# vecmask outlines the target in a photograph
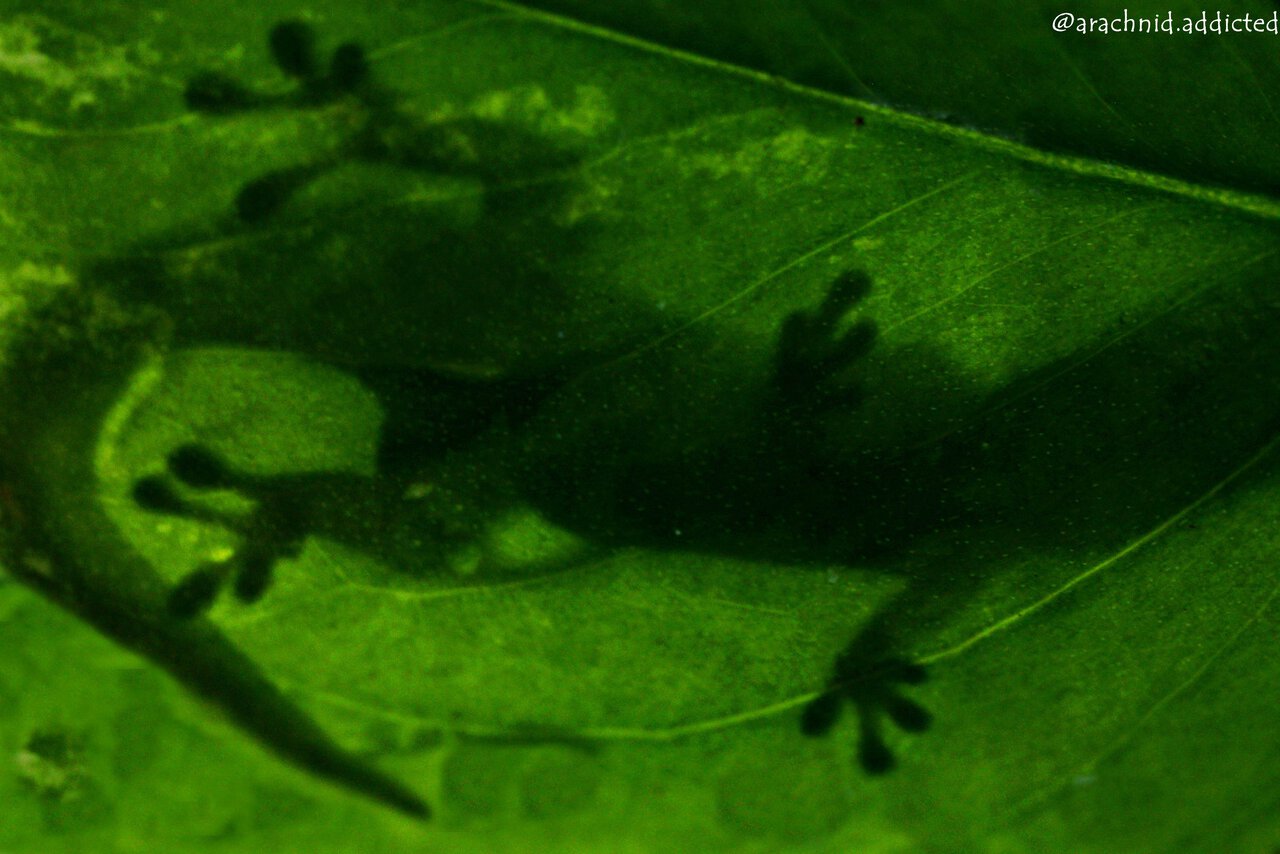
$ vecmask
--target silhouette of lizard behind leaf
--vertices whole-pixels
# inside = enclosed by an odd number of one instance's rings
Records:
[[[200,73],[187,86],[189,107],[219,116],[260,109],[316,109],[347,101],[359,116],[348,139],[326,157],[252,179],[235,197],[239,221],[265,225],[311,183],[353,161],[379,162],[410,170],[479,177],[486,191],[480,220],[461,229],[415,210],[398,223],[379,222],[381,256],[353,259],[312,289],[365,294],[386,286],[362,284],[436,278],[436,302],[415,308],[413,295],[398,287],[360,307],[389,349],[351,332],[346,311],[276,319],[238,304],[235,319],[215,306],[191,302],[220,292],[217,281],[197,282],[130,262],[100,268],[99,277],[131,297],[172,307],[179,344],[217,341],[294,350],[351,370],[376,393],[385,413],[375,478],[324,472],[269,476],[240,470],[209,448],[189,444],[170,453],[163,473],[137,481],[132,496],[146,509],[222,524],[240,535],[241,545],[230,558],[198,566],[170,593],[170,610],[183,618],[205,611],[227,583],[245,603],[265,594],[278,561],[297,556],[308,536],[321,535],[376,552],[384,547],[386,518],[400,512],[412,483],[438,477],[441,463],[503,434],[506,451],[489,461],[488,512],[522,501],[597,547],[675,548],[821,564],[861,562],[890,554],[914,534],[957,515],[947,493],[930,502],[901,492],[892,473],[903,463],[877,455],[851,461],[828,458],[820,442],[826,417],[856,409],[864,393],[855,368],[875,343],[874,324],[864,319],[844,329],[848,313],[869,293],[870,279],[859,272],[839,276],[818,306],[794,311],[781,325],[773,358],[760,374],[734,366],[705,378],[739,414],[730,430],[694,437],[674,457],[648,453],[646,440],[623,428],[588,429],[540,414],[546,402],[671,323],[632,308],[628,320],[632,339],[529,359],[523,352],[510,368],[477,372],[444,367],[475,342],[416,332],[427,322],[464,326],[474,310],[468,293],[451,313],[453,293],[499,286],[521,294],[522,324],[540,334],[559,304],[554,276],[528,264],[535,242],[563,258],[582,235],[547,232],[545,223],[564,182],[522,180],[531,172],[563,171],[573,159],[540,141],[498,123],[465,119],[421,123],[401,111],[396,98],[373,79],[360,47],[342,44],[327,63],[319,59],[310,27],[289,21],[273,28],[268,43],[278,67],[297,82],[293,92],[266,97],[219,73]],[[296,245],[277,240],[268,257],[252,253],[215,270],[221,279],[270,279],[265,272],[324,242],[311,231]],[[205,490],[232,490],[254,501],[254,510],[237,517],[205,509],[197,497]],[[429,539],[446,545],[476,536],[475,525],[426,514]],[[488,314],[483,328],[505,331],[502,318]],[[408,318],[407,334],[394,328],[398,318]],[[405,556],[383,555],[390,565],[401,565]],[[240,316],[261,319],[246,329]],[[361,226],[343,222],[344,234]]]
[[[445,505],[466,504],[469,514],[429,513],[414,518],[442,548],[477,537],[479,520],[523,503],[598,548],[632,547],[701,552],[809,566],[875,566],[909,574],[906,589],[867,624],[837,659],[828,683],[800,717],[804,733],[830,732],[846,703],[858,714],[859,760],[869,773],[885,773],[895,762],[881,725],[886,718],[908,733],[927,729],[931,715],[903,693],[926,675],[906,654],[907,642],[1000,571],[1002,554],[1120,545],[1222,474],[1201,452],[1211,445],[1233,460],[1268,434],[1274,407],[1260,406],[1231,430],[1210,430],[1188,445],[1201,413],[1235,400],[1216,380],[1260,358],[1242,348],[1212,367],[1168,359],[1172,341],[1214,333],[1197,306],[1084,361],[1062,360],[991,396],[925,344],[874,351],[875,327],[868,319],[847,322],[872,285],[861,271],[838,276],[820,300],[786,314],[764,363],[746,348],[723,359],[723,332],[682,331],[679,348],[647,345],[675,334],[671,320],[625,302],[627,340],[555,339],[568,307],[558,272],[588,233],[548,225],[573,170],[573,158],[533,135],[482,119],[415,122],[374,79],[359,47],[344,44],[322,63],[309,27],[288,21],[271,31],[272,56],[298,86],[291,94],[267,97],[219,74],[199,75],[188,88],[188,105],[210,114],[283,107],[313,109],[348,101],[359,117],[348,140],[328,157],[266,174],[241,188],[234,204],[241,224],[266,229],[313,182],[355,160],[479,180],[485,205],[476,222],[459,225],[428,210],[386,211],[375,224],[340,217],[198,273],[177,275],[161,255],[98,268],[104,286],[133,300],[159,305],[172,315],[178,345],[221,342],[294,351],[349,370],[373,389],[385,413],[374,477],[337,472],[263,475],[240,469],[216,450],[196,444],[174,449],[160,474],[139,480],[132,495],[146,509],[223,524],[241,535],[241,547],[228,559],[196,568],[170,593],[169,608],[182,618],[202,613],[227,583],[247,603],[265,594],[277,562],[296,555],[308,536],[322,535],[376,554],[391,548],[383,532],[404,521],[406,491],[426,480],[441,485]],[[863,442],[850,417],[867,401],[890,399],[902,412],[926,411],[941,398],[974,417],[948,435],[921,443],[917,435]],[[262,282],[314,255],[337,233],[358,249],[306,281],[319,298],[291,313],[289,293],[228,296],[236,281]],[[942,564],[908,571],[902,557],[926,541],[946,538],[966,532]],[[1102,471],[1141,496],[1125,506],[1080,500]],[[254,501],[254,510],[236,518],[204,508],[201,491],[234,490]],[[457,502],[450,471],[482,472],[481,485]],[[1259,295],[1251,323],[1271,329],[1276,307]],[[872,354],[884,364],[874,388],[859,377]],[[1148,378],[1142,396],[1129,391],[1135,369]],[[1260,385],[1275,385],[1274,372],[1259,367]],[[559,175],[558,180],[525,180],[529,172]],[[404,556],[386,552],[385,563],[404,567]]]

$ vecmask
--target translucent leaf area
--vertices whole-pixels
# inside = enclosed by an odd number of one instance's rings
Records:
[[[471,851],[1270,852],[1280,847],[1280,575],[1280,249],[1272,100],[1280,98],[1272,35],[1086,37],[1051,31],[1052,9],[990,2],[743,4],[404,2],[58,3],[0,5],[0,555],[0,850],[7,852]],[[932,726],[879,726],[893,770],[866,772],[867,716],[911,717],[848,703],[827,735],[805,735],[800,720],[830,685],[835,660],[874,643],[929,673],[899,692]],[[266,592],[219,597],[191,622],[167,612],[165,595],[197,571],[242,559],[257,536],[275,537]],[[348,780],[288,755],[285,720],[312,722],[349,761],[426,799],[431,819],[408,818]],[[359,43],[378,94],[343,100],[341,59],[310,76],[303,48],[272,61],[267,34],[279,20],[307,20],[324,61]],[[197,112],[183,104],[190,79],[211,72],[241,82],[265,108]],[[244,188],[316,162],[326,165],[259,216]]]

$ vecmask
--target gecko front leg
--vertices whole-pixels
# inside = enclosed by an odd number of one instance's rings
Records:
[[[133,498],[140,507],[154,512],[218,524],[238,533],[243,545],[226,559],[206,562],[191,572],[170,592],[168,604],[171,614],[188,619],[208,609],[227,582],[232,581],[236,597],[245,604],[257,601],[269,586],[275,566],[280,560],[297,557],[324,501],[318,499],[315,482],[306,488],[277,479],[255,476],[236,470],[211,451],[197,445],[185,445],[169,455],[167,462],[168,473],[187,487],[199,490],[230,490],[254,499],[259,507],[245,516],[215,513],[181,497],[168,477],[151,475],[134,483]],[[355,484],[357,476],[323,475],[328,481],[343,480]],[[336,483],[330,481],[328,492],[335,492]]]
[[[272,108],[312,110],[333,108],[341,123],[342,136],[333,149],[309,161],[271,171],[245,183],[235,198],[236,213],[244,223],[258,223],[269,219],[310,183],[345,165],[359,162],[384,165],[416,172],[477,178],[491,191],[515,178],[526,179],[531,174],[565,172],[577,166],[578,158],[530,132],[485,118],[464,116],[446,119],[420,115],[407,107],[403,95],[375,79],[365,48],[351,41],[336,46],[326,63],[319,58],[314,31],[307,22],[289,19],[273,26],[267,40],[273,63],[295,86],[282,94],[260,92],[218,70],[198,73],[190,79],[185,92],[186,107],[196,112],[219,116]]]

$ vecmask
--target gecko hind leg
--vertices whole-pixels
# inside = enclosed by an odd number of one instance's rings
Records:
[[[848,373],[876,345],[876,327],[871,320],[859,319],[841,332],[842,320],[870,293],[871,279],[862,271],[851,271],[833,281],[820,305],[790,314],[782,326],[776,351],[773,394],[776,429],[796,444],[790,446],[794,459],[806,459],[804,449],[818,435],[823,415],[857,408],[865,398],[864,385]],[[875,776],[890,771],[896,763],[883,735],[886,718],[903,731],[917,733],[930,728],[931,714],[902,693],[902,687],[921,684],[927,677],[925,668],[896,654],[889,632],[876,620],[837,657],[826,687],[804,710],[800,721],[803,734],[821,737],[834,729],[847,703],[857,716],[859,734],[858,761],[866,772]]]
[[[904,732],[919,733],[929,730],[933,718],[925,708],[902,694],[900,686],[920,685],[927,680],[927,672],[922,665],[891,654],[874,631],[863,635],[837,658],[827,688],[805,707],[801,720],[802,733],[811,736],[822,736],[834,729],[846,702],[852,706],[857,716],[859,729],[858,760],[863,770],[872,775],[881,775],[895,768],[896,761],[883,736],[883,724],[885,716]]]

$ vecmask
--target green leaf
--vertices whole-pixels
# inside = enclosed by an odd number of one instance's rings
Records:
[[[3,248],[0,449],[0,554],[11,574],[133,653],[125,653],[11,582],[0,586],[0,728],[14,765],[1,784],[4,850],[426,850],[1264,850],[1278,841],[1275,525],[1280,348],[1275,199],[1212,187],[1226,173],[1087,159],[875,106],[520,8],[419,2],[369,15],[334,3],[315,8],[323,50],[351,37],[368,45],[374,75],[392,89],[417,166],[344,162],[254,224],[235,220],[236,193],[262,175],[319,159],[343,144],[359,113],[349,104],[208,116],[182,112],[181,81],[210,66],[276,93],[289,89],[268,57],[261,9],[135,11],[55,6],[11,18],[8,40],[29,50],[4,133],[5,214],[18,239]],[[213,519],[254,518],[244,494],[179,487],[205,518],[150,513],[133,500],[140,477],[175,480],[164,459],[192,442],[225,461],[227,479],[282,514],[264,529],[284,555],[262,600],[249,606],[224,593],[205,620],[168,613],[166,594],[195,568],[233,556],[246,537]],[[930,682],[898,687],[934,719],[929,732],[883,731],[898,768],[877,778],[858,768],[859,724],[850,708],[824,738],[801,734],[801,712],[827,689],[834,658],[850,645],[928,664]],[[842,313],[833,335],[875,323],[875,347],[833,376],[813,373],[823,304]],[[832,286],[851,270],[870,276],[865,300],[831,301]],[[387,459],[389,438],[437,442],[430,458]],[[426,824],[385,809],[419,794],[434,808]],[[240,728],[190,702],[165,671]],[[285,531],[310,522],[293,551]]]
[[[1048,150],[1110,160],[1200,183],[1275,193],[1280,167],[1272,140],[1278,131],[1280,70],[1272,52],[1280,22],[1269,5],[1228,4],[1210,9],[1191,2],[1117,4],[1094,0],[1069,4],[1009,3],[998,0],[932,0],[908,3],[853,3],[848,0],[706,0],[692,5],[636,0],[603,4],[579,0],[534,0],[525,4],[486,3],[496,9],[540,8],[706,57],[756,69],[818,89],[893,106]],[[1063,31],[1053,24],[1064,13]]]

